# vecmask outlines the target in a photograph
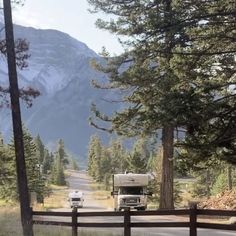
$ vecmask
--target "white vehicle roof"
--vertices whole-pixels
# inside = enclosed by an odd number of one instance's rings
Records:
[[[69,193],[69,198],[72,198],[81,197],[79,198],[83,197],[83,192],[79,191],[74,191]]]
[[[150,178],[150,175],[148,174],[139,174],[129,173],[127,174],[115,174],[114,177],[114,186],[147,186]]]

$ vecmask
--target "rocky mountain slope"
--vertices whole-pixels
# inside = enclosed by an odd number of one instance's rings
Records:
[[[87,151],[87,147],[90,136],[98,131],[89,126],[88,119],[90,111],[90,106],[92,102],[96,102],[109,113],[112,107],[103,100],[114,95],[109,92],[98,90],[91,87],[90,83],[92,79],[104,80],[105,75],[94,70],[90,65],[91,60],[94,58],[101,60],[97,54],[87,47],[84,43],[80,42],[66,34],[55,30],[40,30],[29,27],[15,26],[15,38],[26,38],[30,45],[30,52],[29,66],[24,70],[18,72],[20,86],[32,86],[40,90],[41,96],[34,101],[33,107],[28,109],[22,103],[22,115],[24,123],[34,135],[40,135],[46,145],[53,146],[60,137],[65,141],[65,145],[69,151],[81,157],[85,158]],[[8,140],[11,135],[11,112],[7,109],[1,109],[0,114],[0,130]],[[2,57],[0,60],[0,85],[7,85],[8,80],[7,75],[6,59]],[[0,36],[4,38],[4,31]],[[107,135],[103,133],[104,138]]]

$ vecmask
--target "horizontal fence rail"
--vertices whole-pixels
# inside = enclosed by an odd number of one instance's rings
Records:
[[[217,216],[223,216],[236,217],[236,211],[228,210],[223,210],[205,209],[196,209],[196,214],[199,215]],[[225,224],[207,223],[202,223],[198,222],[196,223],[197,228],[217,229],[222,230],[236,230],[236,224]]]
[[[229,230],[236,230],[236,224],[227,224],[207,223],[203,223],[197,222],[197,217],[201,215],[218,216],[232,216],[236,217],[236,211],[222,210],[197,209],[197,205],[195,204],[190,207],[190,209],[168,210],[142,211],[130,211],[130,209],[125,209],[124,211],[116,212],[111,211],[101,212],[77,212],[76,208],[71,212],[54,212],[32,211],[32,215],[40,219],[33,219],[33,224],[55,225],[66,226],[72,227],[72,236],[78,236],[78,228],[82,227],[97,228],[124,228],[124,236],[131,236],[131,228],[138,228],[161,227],[184,227],[189,228],[189,236],[197,236],[197,229],[200,228],[210,229]],[[186,216],[189,220],[185,222],[144,222],[138,221],[132,222],[132,216],[157,216],[159,215],[167,215],[182,216]],[[94,217],[112,217],[123,217],[123,220],[120,222],[93,222]],[[90,222],[78,222],[78,220],[84,217],[90,217]],[[61,217],[66,217],[68,221],[62,221],[64,220],[57,221]],[[47,217],[57,217],[57,219],[48,220]]]

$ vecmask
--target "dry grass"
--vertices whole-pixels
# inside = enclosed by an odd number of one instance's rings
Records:
[[[103,190],[99,190],[101,191],[96,191],[93,193],[93,197],[97,202],[98,200],[99,204],[107,208],[113,208],[113,199],[110,194],[110,192]]]
[[[22,230],[20,218],[20,214],[19,207],[0,207],[0,236],[22,236]],[[47,235],[52,236],[71,236],[71,228],[69,227],[42,225],[34,225],[34,235],[37,236],[43,236]],[[89,230],[79,230],[79,235],[84,236],[119,236],[119,234],[114,234],[107,232],[101,231],[103,232],[96,232],[92,229],[87,229]]]
[[[5,236],[22,235],[20,218],[19,207],[15,207],[9,206],[8,207],[4,206],[5,207],[0,207],[0,227],[1,231],[0,232],[0,236]]]
[[[71,236],[71,228],[66,227],[54,226],[47,226],[47,227],[40,225],[42,226],[36,226],[35,229],[35,236],[43,236],[47,235],[52,236]],[[121,236],[121,234],[107,232],[104,230],[95,231],[94,229],[87,229],[79,230],[78,228],[78,234],[81,236]]]
[[[66,186],[57,186],[53,185],[51,186],[52,192],[48,197],[45,197],[44,202],[44,204],[33,204],[33,209],[36,210],[50,209],[61,208],[65,207],[65,202],[67,198],[68,194],[68,187]]]

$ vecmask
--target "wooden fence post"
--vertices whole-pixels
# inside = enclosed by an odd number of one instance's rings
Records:
[[[192,203],[194,202],[190,203],[190,236],[197,236],[197,203]]]
[[[125,208],[124,211],[124,236],[131,236],[131,232],[130,221],[130,208]]]
[[[78,236],[77,223],[77,208],[75,208],[77,207],[73,208],[72,213],[72,236]]]

